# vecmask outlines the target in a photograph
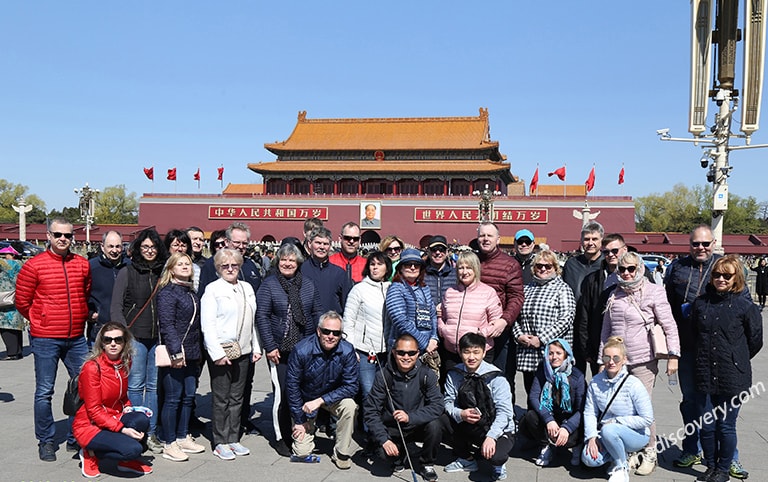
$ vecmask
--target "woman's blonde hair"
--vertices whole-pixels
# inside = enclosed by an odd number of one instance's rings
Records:
[[[104,343],[103,338],[105,332],[113,330],[120,330],[124,339],[123,348],[121,355],[121,364],[127,368],[130,367],[133,351],[133,336],[126,326],[118,322],[111,321],[104,324],[96,336],[91,352],[86,358],[85,362],[97,360],[104,351],[103,347]]]
[[[627,350],[624,341],[623,337],[615,336],[610,336],[603,346],[603,355],[606,349],[611,348],[618,348],[625,359],[627,356]]]
[[[741,293],[744,289],[746,284],[745,279],[745,269],[738,256],[731,254],[717,259],[712,268],[712,272],[724,272],[722,268],[728,268],[726,272],[731,273],[732,271],[734,280],[730,291],[736,293]],[[714,286],[715,278],[711,276],[710,283]]]
[[[552,264],[557,275],[561,275],[562,271],[556,255],[552,251],[548,250],[544,250],[539,252],[535,255],[531,264],[531,270],[535,275],[535,265],[543,262],[544,263]]]
[[[158,284],[160,288],[164,287],[171,282],[174,276],[172,271],[182,258],[187,258],[190,263],[191,272],[188,281],[192,281],[194,274],[191,257],[187,253],[173,252],[166,262],[159,280]]]
[[[229,248],[225,248],[217,251],[214,257],[214,264],[216,268],[217,272],[220,272],[220,268],[225,260],[231,259],[237,264],[242,267],[244,260],[242,254],[237,250]]]
[[[462,263],[466,265],[471,268],[475,276],[475,281],[480,281],[481,275],[481,266],[480,261],[478,257],[474,252],[470,251],[462,251],[458,254],[458,258],[456,264],[456,272],[457,282],[461,283],[458,272],[458,268]]]

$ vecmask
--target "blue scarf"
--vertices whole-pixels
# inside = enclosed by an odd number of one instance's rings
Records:
[[[548,352],[549,344],[545,347],[545,356],[543,362],[546,381],[542,390],[540,398],[540,410],[546,410],[551,412],[553,407],[553,390],[557,391],[560,395],[560,407],[563,412],[571,413],[572,407],[570,392],[569,377],[572,372],[574,360],[570,346],[566,340],[559,338],[550,342],[550,344],[555,341],[559,342],[563,347],[567,356],[561,365],[555,369],[551,365],[547,356]]]

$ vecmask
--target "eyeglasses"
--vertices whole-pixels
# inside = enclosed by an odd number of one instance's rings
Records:
[[[320,332],[324,335],[332,335],[335,337],[340,337],[342,333],[342,330],[333,330],[325,328],[319,328]]]
[[[708,248],[711,244],[714,241],[691,241],[691,246],[695,248],[701,247]]]
[[[717,279],[722,278],[726,281],[729,281],[734,275],[734,273],[718,272],[712,272],[712,279]]]
[[[549,270],[553,268],[553,266],[552,264],[544,263],[538,263],[534,265],[534,268],[537,270]]]
[[[386,252],[393,253],[399,252],[403,249],[399,246],[393,247],[391,246],[385,249]]]
[[[73,233],[71,232],[66,233],[58,232],[53,232],[49,231],[49,232],[53,238],[58,238],[63,237],[67,239],[72,239],[73,237]]]
[[[407,262],[399,264],[405,269],[417,269],[421,267],[421,264],[416,262]]]
[[[636,272],[637,266],[631,265],[629,266],[618,266],[618,271],[621,273],[627,272],[632,273]]]
[[[141,251],[157,251],[157,248],[153,245],[141,245],[140,247]]]
[[[622,356],[618,355],[608,356],[610,355],[604,355],[602,358],[603,364],[608,364],[611,360],[615,364],[619,364],[622,360]]]
[[[221,270],[225,271],[234,270],[238,270],[240,266],[239,264],[221,264],[220,267]]]
[[[529,245],[533,243],[533,240],[526,238],[521,238],[517,240],[516,239],[516,244],[521,245]]]
[[[248,242],[246,241],[234,241],[230,240],[230,242],[233,246],[238,247],[243,247],[247,246]]]
[[[222,248],[226,246],[226,241],[224,240],[219,240],[221,241],[217,241],[213,244],[218,248]]]
[[[344,240],[348,242],[359,242],[361,238],[360,236],[352,236],[344,235],[342,236],[343,240]]]
[[[448,250],[445,247],[441,246],[430,247],[430,252],[435,253],[444,253]]]
[[[417,356],[419,352],[418,350],[408,350],[410,351],[402,350],[395,350],[395,353],[397,356],[404,357],[406,356],[411,357]]]
[[[125,340],[123,336],[111,337],[107,336],[103,336],[102,338],[103,342],[105,345],[109,345],[113,343],[120,345],[124,343]]]
[[[605,249],[602,250],[602,254],[607,257],[609,254],[614,256],[618,256],[619,251],[625,246],[620,247],[622,248]]]
[[[170,247],[176,248],[181,247],[186,247],[186,243],[178,241],[173,241],[170,245]]]

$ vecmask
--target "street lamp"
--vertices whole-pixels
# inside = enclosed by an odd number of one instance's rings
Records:
[[[79,189],[75,188],[73,192],[79,196],[79,205],[81,217],[85,222],[86,228],[86,246],[90,247],[90,229],[95,217],[95,197],[101,192],[97,189],[90,188],[86,181],[85,187]]]
[[[471,193],[480,198],[478,208],[479,217],[478,218],[479,222],[493,221],[494,218],[493,197],[501,195],[501,191],[491,191],[487,183],[482,191],[476,190]]]

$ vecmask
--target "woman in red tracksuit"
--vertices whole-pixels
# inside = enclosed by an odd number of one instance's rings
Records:
[[[128,376],[131,360],[133,337],[123,324],[108,321],[97,334],[92,351],[84,363],[79,376],[78,388],[83,404],[76,413],[73,424],[73,434],[82,448],[80,454],[83,476],[96,477],[100,475],[98,463],[99,459],[112,459],[118,461],[117,470],[144,475],[152,472],[152,468],[138,460],[143,450],[142,444],[149,426],[149,415],[132,407],[127,395]]]

